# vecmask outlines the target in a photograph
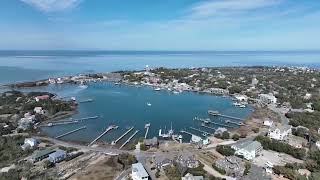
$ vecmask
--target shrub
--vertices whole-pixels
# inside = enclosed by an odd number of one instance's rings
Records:
[[[234,155],[235,152],[236,151],[229,146],[225,145],[219,145],[216,147],[216,151],[225,156],[230,156]]]

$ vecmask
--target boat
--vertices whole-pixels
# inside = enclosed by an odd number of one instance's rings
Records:
[[[218,112],[218,111],[208,110],[208,114],[210,115],[217,116],[221,114]]]
[[[152,104],[151,103],[147,103],[147,106],[152,106]]]
[[[160,88],[155,88],[154,91],[160,91],[162,89]]]
[[[233,105],[236,106],[240,106],[241,104],[237,102],[234,102]]]
[[[174,94],[179,94],[179,92],[177,91],[173,91]]]
[[[246,108],[246,105],[242,104],[238,107],[242,108]]]

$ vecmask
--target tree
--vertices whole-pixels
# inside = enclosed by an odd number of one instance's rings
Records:
[[[235,152],[236,151],[229,146],[225,145],[219,145],[216,147],[216,151],[225,156],[230,156],[234,155]]]
[[[234,134],[232,137],[233,140],[236,141],[240,139],[240,136],[238,134]]]

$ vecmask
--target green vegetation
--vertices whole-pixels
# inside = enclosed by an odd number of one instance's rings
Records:
[[[233,140],[236,141],[240,139],[240,135],[236,134],[235,133],[232,137]]]
[[[168,178],[170,178],[170,180],[180,180],[181,178],[181,174],[178,168],[176,168],[178,167],[173,165],[171,166],[166,166],[164,169],[165,173]]]
[[[216,138],[223,139],[230,139],[230,133],[228,131],[224,131],[222,134],[218,133],[214,135]]]
[[[284,177],[289,179],[292,180],[307,180],[308,178],[299,174],[298,174],[297,170],[299,170],[294,167],[295,166],[291,166],[285,165],[287,166],[274,166],[273,169],[274,173],[280,175],[280,174],[284,176]]]
[[[224,175],[226,174],[226,171],[225,170],[220,168],[215,165],[215,164],[216,163],[212,164],[212,167],[221,174]]]
[[[244,175],[248,175],[248,174],[250,171],[251,167],[251,163],[247,162],[245,162],[245,166]]]
[[[187,172],[193,174],[195,176],[205,176],[206,175],[206,171],[203,169],[204,165],[200,163],[200,165],[196,168],[188,168]]]
[[[306,155],[306,153],[305,149],[303,149],[295,148],[287,144],[280,141],[275,140],[264,136],[258,136],[254,139],[260,142],[265,150],[271,150],[288,154],[296,158],[300,159],[304,159]]]
[[[143,143],[141,143],[140,146],[140,150],[144,151],[148,150],[147,146]]]
[[[219,145],[216,147],[216,151],[225,156],[230,156],[234,155],[235,152],[236,151],[229,146],[225,145]]]
[[[23,151],[20,146],[21,145],[24,143],[24,137],[20,136],[6,137],[1,136],[0,139],[0,168],[3,167],[10,165],[13,163],[16,163],[18,160],[31,154],[31,151]]]
[[[316,111],[312,113],[305,112],[301,113],[290,113],[286,116],[290,118],[290,124],[295,127],[299,126],[303,126],[306,127],[312,131],[317,131],[320,127],[320,112],[318,111]]]
[[[118,163],[122,164],[124,168],[125,169],[133,164],[137,162],[137,160],[135,156],[127,153],[122,153],[124,154],[120,154],[118,157]]]

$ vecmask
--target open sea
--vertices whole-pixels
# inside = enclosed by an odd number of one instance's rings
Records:
[[[169,129],[171,122],[176,133],[181,130],[187,130],[195,134],[202,135],[188,127],[196,127],[208,132],[213,132],[212,130],[200,127],[200,122],[193,121],[194,117],[208,118],[207,110],[211,109],[217,110],[223,114],[245,118],[249,116],[252,111],[250,106],[242,109],[233,106],[230,98],[221,97],[189,92],[175,94],[165,91],[155,91],[148,87],[136,87],[121,85],[115,85],[111,83],[93,83],[86,88],[75,85],[50,86],[36,90],[55,92],[61,97],[69,97],[74,96],[79,100],[94,99],[93,103],[80,103],[78,113],[72,118],[79,118],[98,115],[100,118],[85,121],[77,124],[43,128],[44,132],[53,137],[81,126],[86,126],[88,128],[67,136],[61,139],[88,142],[92,140],[110,124],[116,124],[120,128],[104,136],[101,140],[109,142],[122,134],[127,128],[132,126],[140,131],[136,137],[142,137],[144,133],[144,127],[145,123],[151,123],[148,137],[157,136],[159,128]],[[151,67],[167,67],[172,68],[195,67],[242,66],[306,66],[316,68],[320,68],[320,51],[274,52],[270,51],[248,52],[234,52],[230,51],[204,52],[144,51],[21,51],[0,51],[0,84],[38,80],[46,78],[85,73],[106,72],[125,70],[143,70],[147,64]],[[212,121],[223,123],[227,119],[214,117]],[[212,125],[213,129],[219,127]]]

